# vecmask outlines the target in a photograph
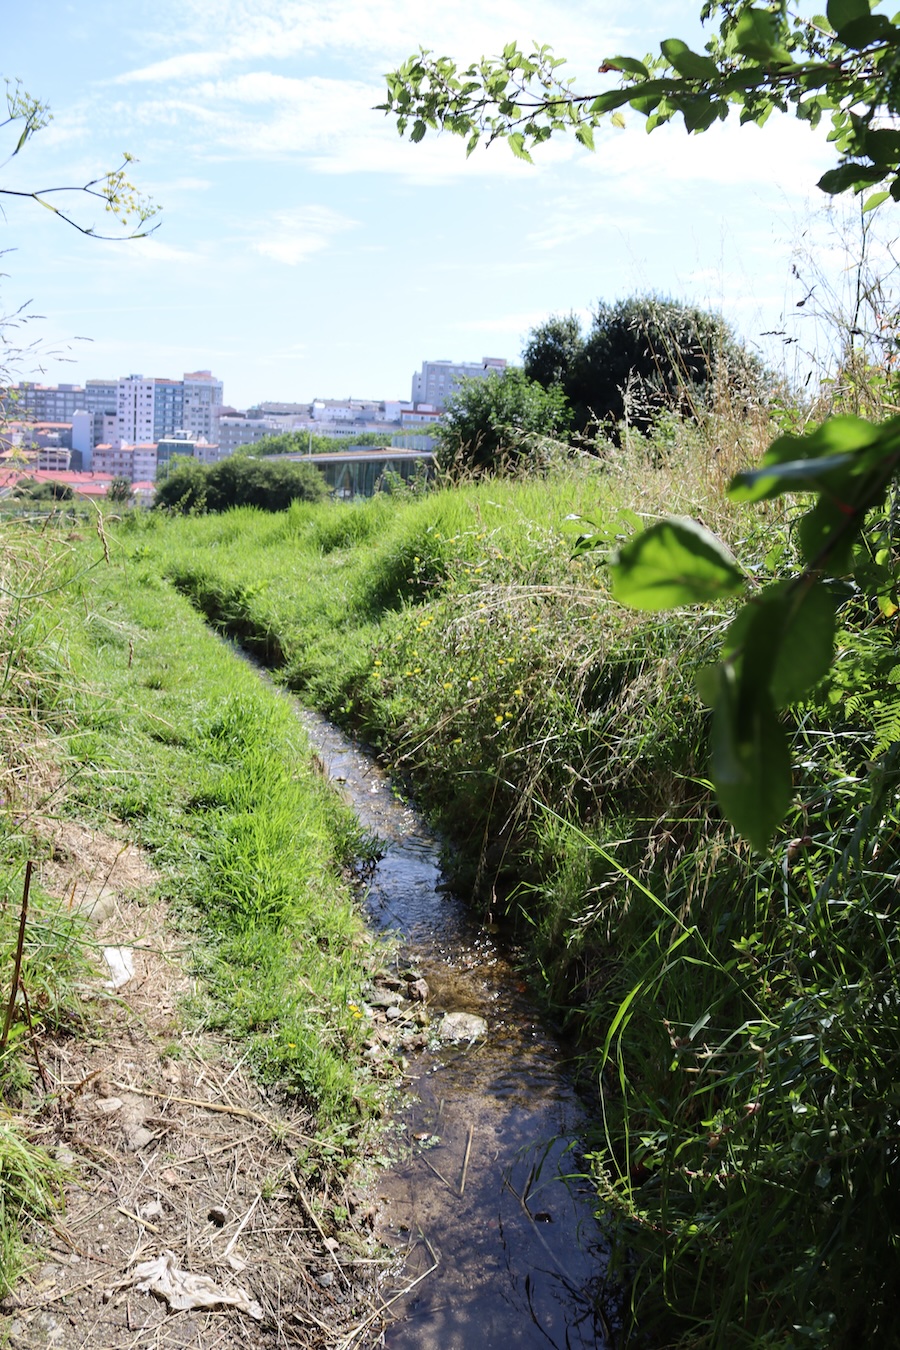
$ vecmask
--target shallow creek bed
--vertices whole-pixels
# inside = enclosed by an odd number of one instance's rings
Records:
[[[409,1092],[393,1117],[396,1162],[378,1178],[375,1234],[406,1256],[393,1288],[382,1289],[394,1319],[378,1341],[393,1350],[487,1350],[492,1347],[593,1347],[610,1345],[613,1301],[605,1287],[606,1254],[595,1218],[596,1196],[578,1161],[578,1140],[585,1124],[583,1109],[566,1075],[561,1048],[540,1023],[517,976],[490,933],[478,928],[462,903],[445,889],[439,863],[439,845],[409,805],[399,800],[373,760],[320,717],[302,713],[310,738],[328,774],[340,783],[366,829],[381,841],[380,856],[368,877],[367,906],[374,926],[397,935],[402,955],[396,978],[378,986],[360,1013],[373,1019],[372,1055],[378,1055],[380,1038],[407,1045]],[[427,998],[428,1025],[423,1031],[422,1000]]]

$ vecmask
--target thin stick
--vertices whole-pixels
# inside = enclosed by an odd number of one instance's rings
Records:
[[[315,1226],[341,1277],[349,1288],[349,1281],[345,1274],[335,1251],[329,1246],[327,1238],[319,1220],[311,1206],[301,1185],[293,1169],[289,1169],[287,1174],[289,1179],[297,1190],[299,1200],[303,1209]]]
[[[0,1038],[0,1051],[3,1051],[6,1047],[13,1016],[20,977],[27,920],[28,904],[33,863],[28,859],[26,866],[20,914],[20,920],[11,987],[2,1034]]]
[[[119,1090],[178,1104],[194,1106],[206,1110],[235,1116],[252,1120],[264,1125],[271,1129],[275,1128],[276,1122],[258,1113],[245,1108],[196,1099],[191,1099],[141,1088],[135,1085],[114,1082],[112,1086]],[[300,1131],[283,1121],[278,1121],[276,1127],[306,1142],[338,1152],[337,1146],[327,1144]]]
[[[474,1130],[474,1126],[470,1123],[468,1129],[468,1135],[462,1170],[461,1179],[459,1189],[459,1195],[461,1199],[464,1194]]]
[[[20,987],[25,1008],[26,1018],[30,1034],[30,1043],[38,1071],[45,1091],[50,1092],[50,1084],[39,1055],[36,1034],[32,1018],[29,1000],[25,984],[20,979]]]
[[[456,1194],[456,1187],[431,1163],[427,1157],[422,1153],[420,1155],[421,1159],[437,1178],[442,1181],[452,1193]]]
[[[117,1210],[127,1218],[158,1235],[163,1231],[151,1222],[121,1206],[116,1206]]]
[[[254,1199],[247,1212],[230,1240],[222,1253],[222,1259],[226,1258],[232,1250],[245,1226],[246,1226],[261,1198],[261,1193],[258,1193]]]

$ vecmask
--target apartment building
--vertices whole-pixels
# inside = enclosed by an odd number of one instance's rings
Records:
[[[55,423],[70,423],[73,413],[84,404],[84,391],[81,386],[73,384],[47,385],[24,381],[0,391],[3,412],[20,420]]]
[[[284,429],[282,422],[276,418],[261,418],[235,414],[219,416],[216,421],[216,439],[224,456],[232,453],[241,446],[253,444],[269,436],[281,434]]]
[[[440,411],[444,408],[446,401],[465,378],[485,378],[492,373],[500,373],[507,367],[506,359],[484,357],[480,363],[455,363],[449,360],[424,361],[421,371],[414,373],[412,381],[412,402],[428,404]]]
[[[197,437],[211,441],[216,430],[216,410],[224,405],[223,382],[215,379],[208,369],[184,374],[182,382],[182,410],[180,423],[159,434],[165,434],[180,427]]]
[[[153,441],[135,444],[100,444],[93,448],[93,474],[126,478],[129,482],[144,481],[152,481],[156,478],[157,464],[157,444]]]

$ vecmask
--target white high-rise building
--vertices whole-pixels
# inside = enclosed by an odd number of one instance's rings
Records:
[[[506,359],[484,357],[480,363],[456,363],[449,360],[427,361],[423,363],[421,371],[414,373],[412,383],[412,402],[416,404],[425,403],[441,411],[449,397],[465,378],[485,378],[492,373],[500,373],[507,367]]]
[[[116,423],[116,435],[112,444],[117,447],[125,444],[148,443],[154,440],[154,400],[156,380],[137,374],[119,378],[117,390]]]

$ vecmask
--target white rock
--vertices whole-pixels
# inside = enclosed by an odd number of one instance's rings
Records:
[[[463,1012],[446,1013],[437,1028],[439,1037],[442,1042],[450,1042],[471,1041],[485,1037],[488,1030],[487,1022],[482,1018],[474,1014]]]
[[[119,1110],[123,1107],[123,1101],[116,1097],[107,1097],[97,1100],[96,1105],[97,1111],[106,1114],[111,1114]]]
[[[112,978],[106,982],[106,987],[115,990],[122,988],[134,977],[135,970],[133,950],[125,947],[104,947],[103,952],[103,957],[110,971]]]

